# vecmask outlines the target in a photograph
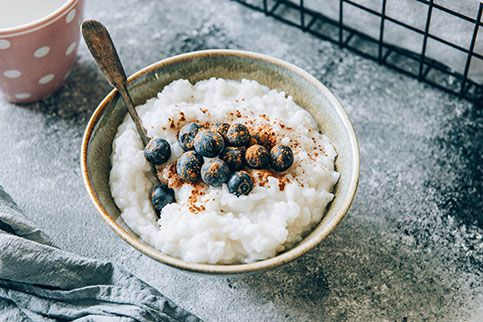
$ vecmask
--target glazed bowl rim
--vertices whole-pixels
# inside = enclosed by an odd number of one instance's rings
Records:
[[[269,259],[247,264],[230,264],[226,265],[216,264],[204,264],[187,262],[165,254],[130,235],[108,212],[102,205],[98,198],[90,178],[87,162],[89,144],[95,127],[107,106],[117,96],[117,90],[113,89],[100,103],[90,118],[83,137],[81,152],[81,166],[83,180],[89,195],[99,213],[116,234],[140,252],[164,264],[184,270],[195,272],[213,274],[236,274],[260,271],[282,265],[303,255],[315,247],[333,231],[340,221],[344,218],[354,199],[358,184],[360,162],[358,141],[350,119],[336,97],[321,83],[314,77],[307,72],[292,64],[270,56],[252,52],[237,50],[215,49],[217,50],[205,50],[186,53],[163,59],[140,70],[128,77],[128,84],[150,72],[154,71],[169,65],[191,60],[195,58],[202,58],[212,56],[234,56],[262,61],[287,69],[299,75],[316,87],[326,97],[341,119],[349,137],[350,149],[353,155],[352,170],[353,175],[349,183],[348,193],[335,217],[324,225],[324,229],[309,239],[304,239],[294,247]]]

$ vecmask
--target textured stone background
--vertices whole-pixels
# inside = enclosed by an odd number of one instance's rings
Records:
[[[97,70],[84,44],[80,45],[79,58],[66,85],[53,96],[33,105],[20,107],[0,100],[0,182],[32,219],[49,233],[60,247],[80,254],[117,262],[161,291],[182,306],[206,320],[250,321],[287,320],[483,320],[483,244],[482,240],[483,110],[354,55],[229,1],[109,1],[87,1],[86,17],[102,20],[110,30],[128,74],[165,57],[184,52],[210,48],[232,48],[256,51],[282,58],[307,70],[329,87],[340,99],[353,121],[360,140],[362,162],[360,186],[356,200],[348,216],[328,239],[302,259],[265,274],[228,278],[192,275],[166,267],[135,251],[108,229],[91,204],[80,178],[79,153],[81,138],[88,118],[109,87]]]

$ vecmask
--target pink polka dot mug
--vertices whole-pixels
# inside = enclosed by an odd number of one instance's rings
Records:
[[[0,28],[0,92],[4,98],[11,102],[26,103],[37,101],[51,94],[61,87],[67,78],[76,58],[77,47],[79,43],[80,29],[84,4],[84,0],[65,0],[56,10],[34,21],[16,26],[4,28]]]

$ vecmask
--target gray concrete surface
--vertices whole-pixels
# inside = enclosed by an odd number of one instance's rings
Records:
[[[262,274],[233,278],[192,275],[162,265],[135,251],[114,234],[99,217],[87,196],[80,177],[79,150],[82,135],[88,118],[109,87],[97,70],[85,46],[81,45],[78,62],[65,86],[53,96],[35,104],[20,107],[0,100],[0,182],[32,219],[49,233],[60,247],[84,255],[117,262],[187,309],[208,321],[326,321],[355,320],[364,321],[483,320],[482,166],[483,136],[483,110],[336,47],[229,1],[110,1],[88,1],[86,17],[102,20],[110,30],[128,74],[172,54],[207,48],[235,48],[256,51],[282,58],[307,70],[324,83],[338,96],[352,118],[360,140],[362,162],[360,189],[351,211],[335,232],[316,249],[301,259],[276,270]]]

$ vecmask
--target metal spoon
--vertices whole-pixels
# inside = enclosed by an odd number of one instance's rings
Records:
[[[112,40],[106,28],[100,22],[93,20],[87,20],[82,23],[81,29],[83,37],[90,51],[96,62],[110,84],[116,88],[120,94],[135,125],[137,131],[145,147],[150,140],[132,101],[126,86],[127,78]]]
[[[111,38],[107,30],[100,22],[93,20],[87,20],[82,23],[82,34],[87,46],[99,67],[104,74],[107,80],[117,89],[121,96],[135,125],[137,131],[142,141],[144,148],[150,140],[132,101],[126,86],[127,78],[124,70]],[[167,182],[159,176],[155,166],[151,164],[153,172],[159,183],[167,186]]]

